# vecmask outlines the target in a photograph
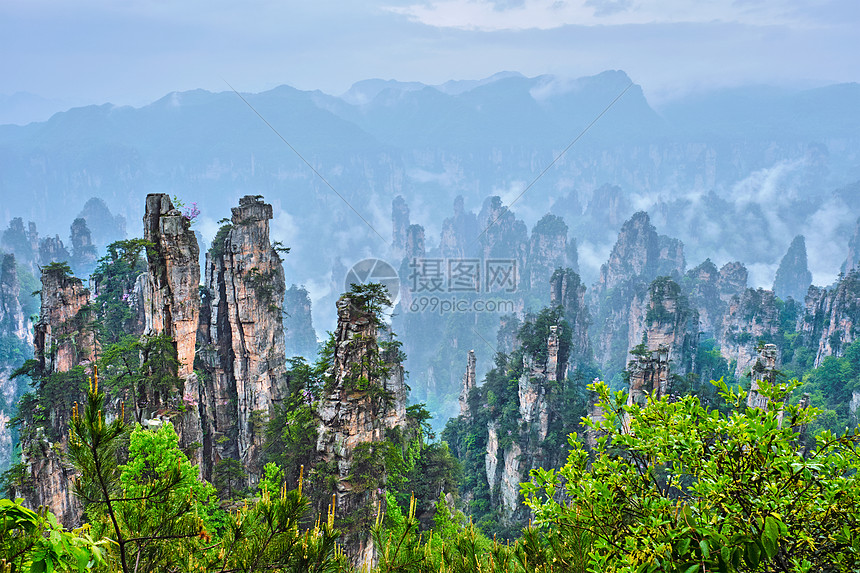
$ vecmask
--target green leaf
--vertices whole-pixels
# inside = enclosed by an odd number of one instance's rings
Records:
[[[768,559],[772,559],[776,555],[778,547],[777,542],[779,529],[775,520],[771,517],[767,517],[765,520],[763,537],[762,538],[762,543]]]
[[[704,539],[699,542],[699,546],[701,550],[702,554],[705,559],[709,559],[709,549],[707,540]]]
[[[753,541],[746,544],[744,554],[744,560],[749,567],[754,569],[759,566],[761,555],[761,549],[758,543]]]
[[[688,567],[684,572],[685,573],[695,573],[700,568],[700,564],[696,563],[694,563],[694,564]]]

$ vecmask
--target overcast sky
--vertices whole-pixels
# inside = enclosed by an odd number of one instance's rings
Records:
[[[242,91],[260,91],[282,84],[340,95],[355,81],[373,77],[439,84],[449,79],[478,79],[503,70],[576,77],[615,68],[625,70],[655,104],[687,91],[749,83],[809,86],[860,79],[860,1],[851,0],[349,0],[1,0],[0,13],[0,95],[24,92],[70,103],[145,104],[169,92],[199,88],[222,92],[226,80]]]

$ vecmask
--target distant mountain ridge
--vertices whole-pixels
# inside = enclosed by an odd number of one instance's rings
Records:
[[[74,108],[37,124],[0,126],[0,224],[17,216],[34,221],[49,234],[66,228],[87,199],[98,196],[129,221],[139,220],[142,195],[163,191],[198,204],[207,239],[218,228],[210,214],[246,194],[264,194],[274,205],[273,237],[287,242],[299,254],[285,260],[291,283],[315,283],[309,290],[315,299],[333,280],[327,271],[369,255],[385,257],[388,247],[376,234],[390,238],[389,208],[394,197],[402,194],[427,226],[428,242],[436,243],[439,233],[430,214],[462,195],[466,210],[477,210],[486,197],[499,194],[507,205],[532,181],[536,183],[513,208],[530,225],[551,209],[572,222],[571,233],[587,251],[581,263],[587,277],[592,252],[607,252],[618,228],[590,223],[580,216],[592,212],[603,189],[618,189],[616,221],[647,208],[661,234],[676,228],[693,253],[710,254],[715,232],[700,234],[701,225],[734,230],[742,213],[745,227],[773,240],[756,242],[753,257],[733,251],[750,242],[737,240],[722,257],[775,265],[791,237],[803,230],[768,229],[783,219],[784,225],[804,223],[833,193],[860,180],[860,85],[843,84],[810,90],[739,89],[693,96],[654,109],[625,72],[615,70],[573,80],[505,72],[484,79],[451,81],[437,86],[384,80],[360,81],[341,97],[284,86],[243,97],[303,158],[297,157],[235,93],[198,90],[171,93],[143,108],[103,105]],[[762,196],[752,208],[733,205],[746,196]],[[369,229],[328,185],[329,183],[374,229]],[[744,184],[757,190],[776,185],[774,192],[748,193]],[[538,181],[536,177],[558,157],[558,161]],[[561,158],[558,154],[576,139],[576,144]],[[326,178],[324,183],[302,159]],[[767,214],[781,207],[780,217]]]

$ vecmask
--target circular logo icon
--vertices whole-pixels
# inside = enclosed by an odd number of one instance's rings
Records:
[[[400,280],[397,271],[388,263],[380,259],[370,258],[358,262],[351,267],[346,275],[344,285],[344,291],[348,292],[352,285],[363,285],[371,283],[378,283],[383,285],[387,289],[393,308],[399,300],[400,288]]]

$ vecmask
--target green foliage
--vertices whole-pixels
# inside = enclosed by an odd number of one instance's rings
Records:
[[[147,269],[144,251],[153,247],[152,243],[139,239],[117,241],[107,246],[107,254],[98,261],[98,265],[92,275],[92,279],[96,285],[97,296],[95,302],[99,339],[103,345],[115,343],[125,336],[136,317],[128,302],[138,276]]]
[[[795,428],[810,423],[816,411],[788,405],[785,410],[785,424],[780,425],[777,412],[745,408],[745,397],[719,381],[720,394],[733,410],[730,414],[704,408],[696,397],[688,396],[671,403],[665,399],[642,406],[627,406],[624,393],[611,394],[605,384],[596,385],[607,420],[588,424],[601,435],[593,459],[573,435],[568,463],[559,470],[535,470],[532,482],[522,487],[539,526],[549,535],[566,539],[586,532],[591,548],[587,555],[588,571],[850,571],[860,564],[860,488],[855,484],[860,433],[838,436],[825,432],[818,436],[816,449],[805,454],[798,446]],[[773,400],[780,400],[793,386],[764,384],[760,391]]]
[[[350,298],[351,305],[360,312],[369,315],[378,327],[383,325],[383,314],[386,308],[391,306],[390,294],[385,286],[379,283],[368,283],[360,285],[351,284],[350,289],[345,295]]]
[[[218,223],[222,223],[212,241],[209,253],[212,260],[217,260],[224,256],[225,243],[229,234],[233,227],[232,223],[227,219],[223,219]]]
[[[265,429],[264,460],[276,464],[284,473],[286,483],[291,487],[297,487],[301,465],[310,472],[317,439],[317,422],[315,418],[315,403],[319,396],[323,379],[325,366],[319,363],[314,366],[308,365],[302,357],[296,357],[288,360],[290,367],[287,372],[286,379],[289,395],[285,400],[274,405]]]
[[[55,516],[43,508],[36,512],[22,506],[22,500],[0,499],[0,571],[30,571],[34,573],[58,571],[75,571],[84,572],[105,565],[106,547],[109,541],[105,539],[95,542],[85,528],[72,531],[65,530],[57,521]]]
[[[58,275],[63,278],[73,278],[73,273],[71,268],[66,261],[60,262],[51,262],[40,268],[42,268],[43,273]]]
[[[229,499],[240,498],[244,496],[246,492],[244,485],[247,481],[247,475],[241,462],[235,459],[230,458],[226,458],[217,462],[214,466],[212,474],[212,478],[213,484],[217,490],[219,495],[223,499]]]

